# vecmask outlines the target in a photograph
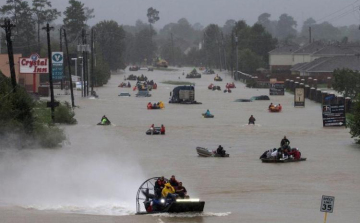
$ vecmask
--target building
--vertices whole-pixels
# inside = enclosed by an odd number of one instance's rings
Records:
[[[32,73],[26,74],[20,74],[20,72],[19,61],[22,56],[22,54],[14,54],[15,74],[17,83],[22,86],[29,92],[33,92],[33,81],[34,83],[33,75]],[[0,71],[7,77],[11,77],[10,71],[8,54],[0,54]],[[36,74],[35,84],[36,86],[36,91],[34,92],[38,92],[39,82],[40,84],[40,79],[38,74]]]
[[[299,49],[299,45],[286,45],[279,47],[269,52],[269,60],[270,70],[273,71],[279,71],[290,70],[293,64],[293,53]]]

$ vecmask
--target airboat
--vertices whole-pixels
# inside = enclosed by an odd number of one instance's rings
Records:
[[[162,213],[172,213],[195,212],[203,212],[204,206],[205,206],[205,202],[198,199],[177,199],[174,201],[169,202],[166,198],[157,198],[155,191],[155,182],[161,177],[154,177],[145,181],[139,188],[137,192],[136,199],[136,214],[139,215],[151,214]],[[164,180],[168,182],[167,178]]]

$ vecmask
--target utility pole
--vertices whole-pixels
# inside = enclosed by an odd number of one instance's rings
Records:
[[[220,73],[222,70],[222,63],[221,54],[220,43],[217,38],[216,42],[218,46],[219,54],[220,69]]]
[[[82,48],[81,46],[82,54],[82,67],[83,71],[82,72],[83,76],[82,74],[83,90],[83,97],[86,97],[86,77],[85,79],[86,75],[86,65],[85,63],[86,59],[84,47],[85,45],[85,37],[86,39],[85,33],[85,29],[82,29]]]
[[[91,95],[93,95],[94,87],[94,28],[91,28]]]
[[[239,37],[235,36],[236,46],[236,71],[237,73],[239,69],[238,58],[238,38]]]
[[[224,42],[224,37],[223,32],[221,33],[222,37],[222,45],[223,49],[224,61],[224,66],[225,68],[223,69],[228,70],[227,64],[226,61],[226,52]]]
[[[172,61],[174,67],[175,65],[175,61],[174,52],[174,48],[173,35],[174,34],[170,33],[171,34],[171,38],[172,50]]]
[[[312,30],[310,26],[309,28],[309,41],[310,45],[312,41]]]
[[[8,52],[9,63],[11,76],[11,80],[13,88],[13,92],[17,91],[16,90],[17,85],[16,80],[16,75],[14,65],[13,49],[11,37],[11,29],[15,27],[15,25],[11,24],[10,20],[9,19],[5,19],[4,21],[4,25],[1,25],[2,28],[4,28],[6,36],[6,41]]]
[[[70,88],[71,96],[72,105],[73,109],[75,107],[74,100],[73,87],[71,71],[71,65],[70,61],[71,62],[68,48],[68,44],[67,40],[66,31],[64,28],[63,30],[65,42],[66,51],[67,61],[69,73]],[[77,68],[78,67],[74,68],[77,69]]]
[[[49,73],[50,91],[51,95],[51,116],[53,123],[55,119],[55,118],[54,114],[55,110],[54,91],[53,88],[52,71],[52,56],[50,40],[50,30],[54,28],[52,27],[50,27],[49,24],[48,22],[46,26],[41,29],[46,30],[47,34],[48,53]]]
[[[62,27],[60,27],[59,32],[60,30],[59,34],[60,32],[60,52],[63,52],[62,47]],[[61,82],[61,90],[63,90],[64,86],[63,87],[64,83],[64,77],[62,77]]]

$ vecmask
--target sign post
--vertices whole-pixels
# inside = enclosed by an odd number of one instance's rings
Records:
[[[284,82],[282,81],[277,81],[273,83],[270,83],[269,95],[285,95],[285,89]]]
[[[333,105],[323,105],[322,113],[323,121],[323,127],[329,127],[346,126],[345,106],[344,104],[335,104]]]
[[[304,88],[295,88],[294,101],[294,107],[305,107],[305,93]]]
[[[326,223],[327,219],[327,213],[333,213],[335,197],[333,196],[329,196],[323,195],[322,197],[320,210],[321,212],[325,212],[324,221],[324,223]]]
[[[55,80],[62,80],[63,78],[63,52],[52,52],[52,78]]]

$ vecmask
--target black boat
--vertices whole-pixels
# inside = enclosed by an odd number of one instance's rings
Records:
[[[211,115],[205,115],[205,113],[204,113],[201,115],[205,118],[214,118],[214,115],[210,114]]]
[[[154,127],[154,130],[152,134],[151,134],[151,130],[150,129],[146,131],[146,135],[164,135],[165,134],[161,134],[161,127]]]
[[[289,159],[285,159],[279,158],[281,159],[269,158],[262,158],[261,161],[265,163],[281,163],[296,162],[305,161],[308,159],[306,158],[295,159],[287,158]]]
[[[164,213],[175,213],[192,212],[199,213],[203,212],[204,206],[205,206],[205,202],[198,199],[177,199],[171,202],[167,201],[165,198],[157,199],[155,193],[154,187],[156,182],[160,177],[154,177],[145,181],[139,188],[137,192],[136,201],[136,214],[139,215],[151,214]],[[160,201],[160,205],[154,206],[155,200]],[[164,180],[168,181],[167,179]]]

